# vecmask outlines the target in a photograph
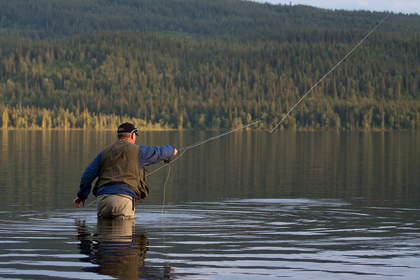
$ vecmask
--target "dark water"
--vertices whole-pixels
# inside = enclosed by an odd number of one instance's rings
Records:
[[[77,210],[72,205],[83,170],[101,149],[115,140],[114,132],[52,131],[0,131],[1,220],[0,237],[0,279],[275,279],[279,278],[302,279],[420,279],[420,134],[409,132],[273,132],[238,132],[189,150],[171,165],[168,183],[163,189],[169,169],[165,168],[149,176],[150,196],[136,207],[137,221],[97,221],[94,203],[85,209]],[[217,134],[217,132],[142,132],[136,143],[151,145],[173,144],[177,147],[183,147]]]

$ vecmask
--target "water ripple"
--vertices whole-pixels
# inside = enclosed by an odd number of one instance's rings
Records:
[[[244,200],[228,200],[215,203],[193,203],[166,206],[163,216],[159,205],[143,205],[138,210],[136,224],[105,224],[95,219],[95,211],[85,211],[89,216],[82,219],[82,214],[50,213],[26,213],[9,220],[3,218],[3,226],[0,232],[0,275],[4,276],[82,279],[110,279],[131,277],[165,279],[173,278],[192,279],[271,279],[277,277],[289,277],[297,279],[415,279],[420,273],[420,228],[418,218],[419,210],[400,208],[401,214],[396,215],[392,208],[374,207],[357,207],[347,202],[335,200],[291,199],[248,199]]]

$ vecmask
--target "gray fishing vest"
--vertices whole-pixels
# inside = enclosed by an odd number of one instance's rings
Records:
[[[120,140],[115,143],[105,148],[102,152],[98,179],[92,191],[95,196],[100,188],[106,185],[115,184],[125,184],[134,190],[140,199],[146,198],[149,193],[149,190],[145,184],[147,172],[146,168],[141,168],[139,165],[138,155],[139,151],[139,146],[125,140]]]

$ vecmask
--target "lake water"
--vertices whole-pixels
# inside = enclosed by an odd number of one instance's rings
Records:
[[[149,197],[136,206],[137,221],[97,221],[94,197],[88,198],[89,208],[77,209],[72,206],[84,169],[105,146],[115,141],[115,133],[108,131],[0,131],[1,220],[0,237],[0,279],[278,279],[420,279],[420,136],[419,132],[304,132],[276,131],[271,134],[264,132],[236,132],[187,151],[168,167],[163,168],[148,177]],[[180,148],[213,136],[219,132],[141,132],[136,144],[157,145],[171,144]],[[161,165],[148,167],[149,173]]]

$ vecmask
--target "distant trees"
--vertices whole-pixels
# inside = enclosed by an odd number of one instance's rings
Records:
[[[358,42],[351,31],[325,32],[320,40],[312,42],[303,41],[291,43],[272,39],[239,41],[166,36],[119,31],[115,32],[100,32],[84,37],[78,35],[66,40],[46,41],[36,41],[20,38],[0,38],[0,113],[3,128],[94,128],[98,129],[114,127],[123,115],[142,126],[155,129],[229,129],[258,120],[264,121],[272,128],[311,86],[326,73]],[[394,48],[385,55],[379,56],[403,40],[402,36],[377,32],[326,79],[316,87],[282,124],[283,129],[327,130],[348,129],[418,129],[420,122],[419,116],[420,76],[420,39],[417,37]],[[310,29],[300,32],[302,38],[311,37],[314,31]]]
[[[103,129],[115,129],[120,124],[127,121],[134,123],[138,126],[139,130],[165,130],[172,129],[168,126],[162,126],[158,123],[153,124],[142,119],[128,117],[127,115],[119,116],[113,114],[107,115],[98,114],[89,112],[87,108],[81,112],[75,113],[63,108],[55,109],[43,109],[32,106],[23,107],[20,103],[16,107],[12,107],[0,105],[1,118],[2,124],[2,129],[94,129],[98,130]]]

